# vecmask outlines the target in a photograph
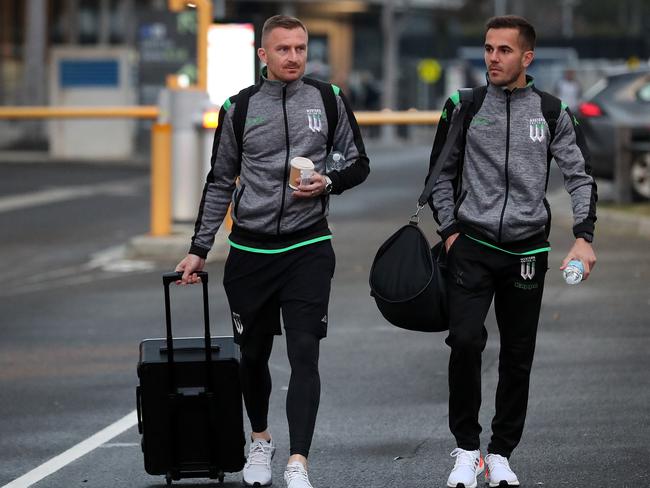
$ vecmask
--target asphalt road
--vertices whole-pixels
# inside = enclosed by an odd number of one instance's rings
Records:
[[[164,319],[160,274],[171,269],[174,263],[131,262],[112,257],[115,247],[148,229],[148,184],[145,170],[88,165],[0,165],[0,352],[0,487],[29,472],[133,411],[139,341],[163,335]],[[331,209],[337,264],[331,303],[329,335],[321,349],[322,400],[310,460],[310,475],[315,488],[443,487],[453,460],[447,455],[455,447],[447,427],[446,365],[449,354],[442,335],[400,331],[383,321],[369,295],[367,276],[376,248],[413,212],[428,158],[428,147],[372,148],[372,172],[365,185],[334,199]],[[529,414],[522,442],[510,460],[524,487],[650,487],[646,463],[650,456],[650,319],[650,264],[647,241],[600,232],[596,240],[599,263],[590,280],[574,288],[563,284],[558,267],[571,242],[570,230],[556,224],[531,385]],[[164,479],[145,474],[137,429],[133,427],[34,484],[38,487],[163,487]],[[284,404],[289,372],[283,339],[278,337],[271,360],[274,389],[271,401],[270,424],[278,449],[274,463],[275,486],[283,486],[282,469],[289,449]],[[483,446],[487,445],[497,377],[498,335],[492,314],[487,322],[490,335],[484,358]],[[173,290],[174,321],[178,335],[199,335],[201,324],[199,288]],[[221,287],[222,262],[210,263],[212,334],[230,334],[229,312]],[[226,487],[240,486],[240,474],[228,474]],[[209,481],[183,480],[178,486],[206,486]],[[423,222],[433,241],[433,224],[428,212]],[[557,174],[551,179],[551,189],[562,187]]]

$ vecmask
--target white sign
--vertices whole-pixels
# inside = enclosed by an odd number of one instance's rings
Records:
[[[231,24],[212,24],[208,31],[207,78],[207,89],[211,102],[216,105],[222,105],[227,98],[238,93],[243,88],[255,83],[255,38],[254,27],[252,23],[236,23]]]

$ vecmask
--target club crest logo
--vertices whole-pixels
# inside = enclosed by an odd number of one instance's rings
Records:
[[[520,259],[521,266],[521,270],[520,274],[524,280],[532,280],[535,275],[535,266],[536,260],[534,255],[529,257],[524,257]]]
[[[546,122],[544,118],[536,118],[534,119],[530,119],[530,132],[529,132],[531,140],[535,142],[541,142],[544,140],[545,136]]]
[[[244,327],[243,326],[240,315],[238,313],[232,312],[232,318],[233,324],[238,334],[241,335],[243,332]]]
[[[321,132],[322,126],[322,109],[307,109],[307,114],[309,127],[312,132]]]

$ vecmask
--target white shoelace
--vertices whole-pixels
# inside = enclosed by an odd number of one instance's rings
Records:
[[[510,468],[508,459],[503,456],[495,454],[488,454],[488,456],[486,456],[486,461],[489,465],[493,464],[494,465],[499,465],[504,467],[511,472],[511,468]]]
[[[270,463],[271,455],[273,448],[270,444],[268,444],[258,441],[252,443],[250,448],[248,457],[247,464],[252,465],[267,465]]]
[[[467,451],[459,448],[455,448],[449,455],[456,458],[454,468],[461,466],[469,466],[475,469],[476,465],[477,458],[473,455],[471,451]]]
[[[286,471],[287,478],[291,481],[298,479],[306,483],[307,486],[312,487],[312,485],[310,484],[307,472],[301,465],[295,464],[291,464],[286,467]]]

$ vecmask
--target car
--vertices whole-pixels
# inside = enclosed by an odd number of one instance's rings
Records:
[[[613,180],[615,176],[615,162],[617,158],[617,141],[616,132],[620,126],[630,128],[631,140],[629,146],[632,157],[630,167],[630,178],[632,195],[635,200],[650,200],[650,67],[623,73],[606,76],[589,89],[577,109],[576,117],[582,128],[591,157],[592,176]]]

